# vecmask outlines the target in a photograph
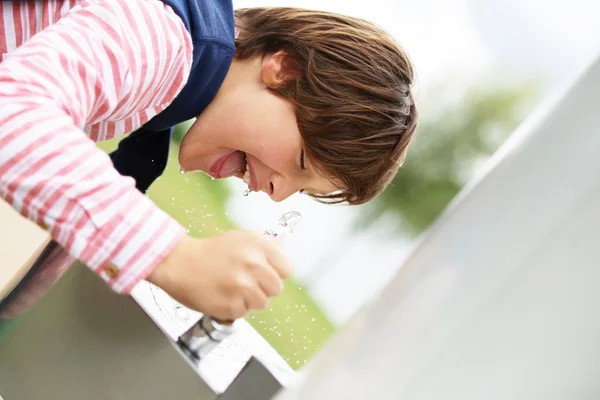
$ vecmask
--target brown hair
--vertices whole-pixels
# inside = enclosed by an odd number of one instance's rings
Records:
[[[376,25],[360,19],[331,13],[291,8],[253,8],[236,10],[236,25],[244,33],[236,41],[236,58],[243,59],[283,50],[290,56],[286,66],[292,70],[291,79],[282,87],[272,89],[279,95],[294,102],[298,125],[306,147],[305,152],[322,174],[344,189],[329,195],[312,195],[322,202],[361,204],[377,196],[391,181],[404,160],[407,148],[416,128],[417,113],[411,89],[414,77],[413,68],[406,54],[390,35]]]

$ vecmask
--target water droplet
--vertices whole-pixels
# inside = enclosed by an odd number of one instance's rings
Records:
[[[214,181],[216,179],[213,177],[211,177],[211,180]]]
[[[244,190],[243,195],[247,197],[250,193],[251,191],[249,187],[248,187]]]
[[[312,322],[316,322],[316,318],[312,318]]]
[[[264,234],[275,237],[279,239],[283,239],[288,236],[292,234],[295,227],[301,221],[302,217],[300,213],[296,211],[291,211],[283,214],[281,218],[278,220],[277,227],[273,230],[268,230]]]
[[[185,172],[183,168],[180,169],[180,173],[182,176]]]

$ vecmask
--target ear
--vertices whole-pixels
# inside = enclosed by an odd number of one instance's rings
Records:
[[[299,74],[299,72],[290,56],[283,50],[276,51],[276,53],[265,55],[261,72],[261,80],[268,88],[277,88],[282,86],[291,80],[295,79]]]

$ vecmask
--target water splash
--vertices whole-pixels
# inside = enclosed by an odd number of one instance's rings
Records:
[[[278,221],[277,226],[273,229],[265,231],[265,235],[271,236],[276,238],[282,240],[291,235],[296,227],[302,219],[302,215],[296,211],[290,211],[283,214],[281,218]]]

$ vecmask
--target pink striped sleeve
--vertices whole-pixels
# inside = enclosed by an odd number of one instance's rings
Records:
[[[180,19],[163,2],[150,0],[88,0],[73,8],[67,15],[25,43],[0,65],[0,194],[22,214],[50,231],[56,241],[102,277],[118,292],[127,292],[159,264],[184,234],[184,229],[135,188],[133,179],[118,175],[110,160],[82,130],[84,126],[104,121],[115,121],[138,116],[142,120],[165,108],[182,88],[189,74],[192,50],[191,40]]]

